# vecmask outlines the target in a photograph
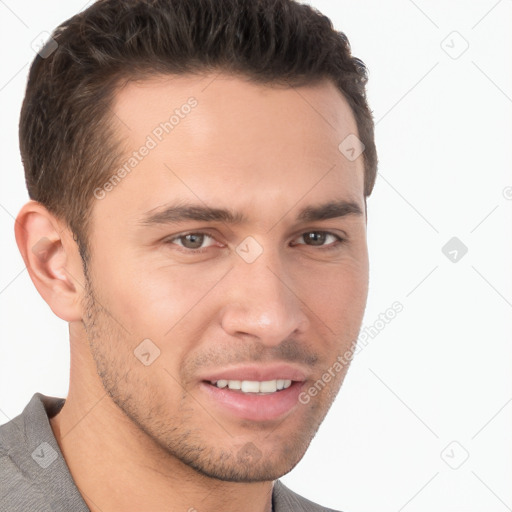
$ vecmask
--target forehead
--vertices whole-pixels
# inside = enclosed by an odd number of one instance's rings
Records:
[[[310,157],[330,146],[329,156],[335,160],[340,154],[338,146],[348,135],[357,134],[357,127],[353,113],[346,99],[329,79],[301,87],[254,83],[246,77],[219,73],[213,74],[156,76],[150,79],[129,82],[115,94],[112,109],[120,136],[129,143],[129,150],[145,136],[156,133],[156,138],[160,139],[158,132],[164,130],[163,137],[169,145],[178,138],[182,152],[191,147],[222,145],[231,143],[233,156],[254,148],[257,143],[267,144],[260,148],[268,151],[276,147],[283,149],[287,147],[294,151],[301,146],[305,157]],[[172,128],[172,137],[164,137],[169,134]]]
[[[127,84],[116,93],[112,107],[116,132],[122,141],[125,153],[121,165],[125,164],[126,175],[108,196],[108,202],[123,201],[123,196],[135,212],[147,211],[176,199],[202,201],[213,207],[229,206],[233,209],[259,208],[262,200],[289,207],[304,198],[301,206],[318,203],[320,199],[359,198],[361,206],[363,201],[364,167],[362,157],[350,161],[338,147],[348,136],[357,136],[357,125],[347,101],[331,82],[326,80],[313,85],[297,87],[286,87],[254,83],[243,77],[223,74],[199,75],[160,76]]]

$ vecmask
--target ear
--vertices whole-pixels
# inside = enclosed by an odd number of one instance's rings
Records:
[[[16,241],[31,279],[39,293],[55,314],[62,319],[69,322],[81,321],[82,317],[81,299],[83,295],[85,281],[83,272],[82,261],[77,245],[68,226],[48,211],[42,204],[35,201],[30,201],[21,208],[16,219],[15,226],[15,233]]]

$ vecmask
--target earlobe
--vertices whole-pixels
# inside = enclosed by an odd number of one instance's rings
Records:
[[[21,208],[16,219],[15,226],[15,233],[16,241],[31,279],[39,293],[58,317],[69,322],[80,321],[82,317],[81,310],[81,299],[84,288],[84,279],[81,260],[77,245],[72,236],[68,227],[41,204],[35,201],[30,201]]]

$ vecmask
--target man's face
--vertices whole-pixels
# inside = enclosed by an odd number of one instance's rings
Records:
[[[131,83],[117,93],[113,107],[117,132],[126,149],[125,172],[96,194],[90,234],[89,293],[85,298],[84,324],[102,384],[123,412],[166,453],[212,478],[237,481],[274,480],[291,470],[302,457],[338,391],[348,367],[339,358],[356,343],[369,289],[362,157],[350,160],[338,148],[339,143],[358,130],[347,102],[330,82],[293,89],[256,85],[239,78],[212,75],[169,77]],[[299,213],[342,200],[357,205],[362,213],[312,219]],[[244,218],[234,223],[227,218],[177,218],[173,205],[226,210]],[[316,384],[317,393],[307,391]]]

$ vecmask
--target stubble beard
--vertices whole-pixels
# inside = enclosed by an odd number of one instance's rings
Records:
[[[170,403],[158,388],[154,389],[148,388],[148,378],[141,378],[139,362],[128,347],[127,334],[99,303],[90,276],[85,271],[84,318],[83,322],[92,356],[95,362],[97,373],[105,390],[112,401],[133,424],[137,430],[148,437],[160,459],[173,459],[168,466],[174,480],[176,461],[184,465],[184,471],[191,470],[210,479],[241,483],[273,481],[291,471],[303,457],[336,396],[341,384],[326,394],[323,401],[317,400],[307,405],[309,409],[300,423],[300,427],[279,431],[279,423],[270,429],[252,428],[253,434],[248,439],[247,429],[242,437],[213,417],[215,411],[206,411],[211,415],[201,424],[210,426],[202,429],[193,427],[198,413],[198,404],[193,398],[187,397],[188,392],[183,389],[178,409],[173,411],[166,405]],[[216,444],[219,434],[230,442],[225,446]],[[161,473],[165,470],[160,461],[155,463],[155,469]]]

